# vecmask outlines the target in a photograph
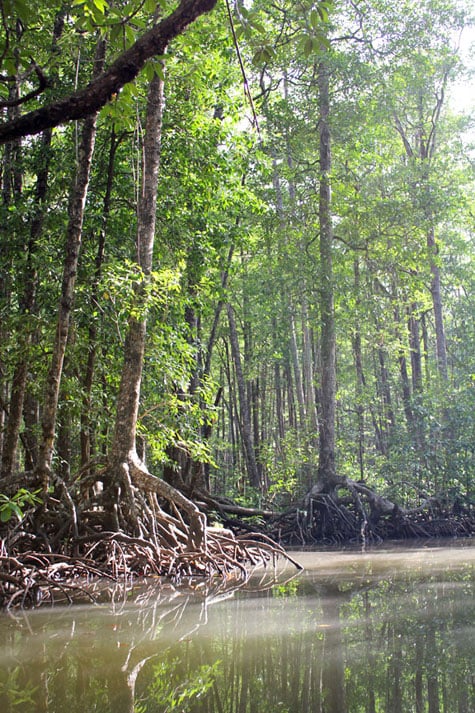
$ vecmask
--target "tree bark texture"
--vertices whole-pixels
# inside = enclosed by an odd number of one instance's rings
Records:
[[[402,398],[407,428],[409,433],[413,433],[414,423],[414,416],[412,408],[412,400],[411,385],[408,372],[406,354],[406,350],[404,349],[400,326],[400,316],[398,307],[396,306],[394,310],[394,322],[396,326],[396,335],[400,341],[400,345],[398,353],[398,360],[401,379]]]
[[[360,327],[358,318],[354,326],[352,343],[353,347],[356,380],[355,384],[356,408],[358,439],[357,445],[358,451],[358,460],[360,479],[364,478],[365,431],[365,411],[363,403],[363,395],[366,384],[364,375]],[[360,272],[358,259],[354,260],[354,267],[355,293],[359,312],[360,306]]]
[[[110,468],[107,480],[110,512],[114,517],[116,495],[122,488],[121,507],[129,525],[140,532],[132,486],[154,493],[170,501],[187,513],[190,523],[188,548],[197,549],[206,546],[205,531],[206,520],[195,504],[162,478],[158,478],[149,472],[137,453],[136,437],[147,330],[145,284],[149,278],[153,267],[153,251],[155,234],[158,175],[160,162],[164,81],[157,75],[152,79],[148,92],[144,140],[142,188],[139,203],[137,233],[137,262],[144,276],[136,292],[138,316],[130,316],[124,351],[124,360],[118,397],[114,435],[110,456]],[[114,525],[120,525],[117,520]]]
[[[420,339],[419,326],[419,319],[417,314],[418,308],[417,303],[413,303],[409,309],[409,318],[408,322],[409,338],[411,369],[413,393],[421,393],[423,388],[422,379],[422,363]]]
[[[126,462],[136,452],[136,431],[139,408],[146,334],[146,309],[143,283],[137,288],[136,299],[139,316],[130,316],[124,350],[124,360],[118,397],[114,437],[111,452],[112,463]],[[148,279],[152,270],[156,215],[156,200],[160,154],[163,105],[163,80],[156,75],[150,84],[148,95],[143,156],[143,178],[138,213],[137,242],[137,262],[142,272],[144,281]]]
[[[295,383],[295,388],[298,406],[300,427],[304,430],[306,423],[306,417],[307,417],[302,375],[299,357],[295,319],[293,312],[293,306],[291,303],[289,307],[290,311],[289,317],[290,325],[290,347]]]
[[[309,325],[309,312],[306,294],[302,294],[302,319],[303,341],[303,363],[304,391],[308,426],[312,434],[318,433],[318,421],[316,400],[314,378],[314,364],[312,331]]]
[[[443,310],[440,269],[437,261],[438,249],[433,226],[431,226],[427,233],[427,243],[430,259],[431,281],[430,288],[434,314],[436,341],[436,350],[437,364],[440,376],[446,381],[448,377],[447,354]]]

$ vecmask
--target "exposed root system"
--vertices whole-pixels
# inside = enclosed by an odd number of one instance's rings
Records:
[[[70,491],[62,484],[46,505],[28,513],[15,527],[2,524],[0,532],[0,608],[27,607],[84,600],[97,601],[98,592],[105,592],[100,582],[133,584],[147,578],[158,578],[177,583],[196,577],[209,581],[238,580],[244,584],[255,567],[275,565],[279,556],[300,567],[282,547],[305,547],[325,544],[372,543],[390,539],[449,537],[468,537],[475,533],[475,513],[470,503],[450,502],[441,498],[428,498],[417,507],[404,509],[373,491],[365,484],[342,478],[330,492],[314,487],[299,505],[278,516],[268,511],[237,507],[231,503],[202,497],[202,508],[213,513],[228,527],[206,527],[206,515],[197,505],[168,486],[160,485],[160,498],[152,476],[141,473],[140,490],[131,485],[133,512],[129,501],[117,501],[115,528],[107,527],[108,512],[97,495],[82,501],[82,508],[77,507]],[[251,525],[244,518],[253,517]]]
[[[361,543],[414,538],[467,537],[475,534],[475,512],[469,504],[452,503],[443,498],[428,498],[418,506],[411,509],[403,509],[389,500],[378,495],[365,484],[343,478],[331,493],[319,492],[317,488],[312,489],[299,507],[293,508],[271,520],[267,531],[284,546],[305,546],[319,544],[339,544],[355,542]]]
[[[33,607],[43,604],[72,603],[78,601],[97,601],[98,595],[104,596],[104,588],[94,587],[98,582],[121,583],[133,583],[146,578],[162,578],[178,583],[192,577],[207,579],[236,580],[244,584],[255,567],[271,565],[275,568],[277,558],[283,557],[293,561],[282,548],[264,535],[234,535],[232,531],[221,528],[206,528],[205,537],[199,549],[189,548],[188,527],[184,520],[167,515],[166,519],[156,523],[155,531],[148,536],[132,536],[123,532],[98,531],[63,539],[61,546],[53,552],[50,545],[54,538],[48,538],[44,529],[38,528],[38,518],[29,517],[29,527],[13,533],[1,541],[0,558],[0,607],[6,609],[14,607]],[[31,534],[34,522],[41,534]]]
[[[275,565],[279,556],[299,566],[282,548],[263,533],[235,534],[232,530],[221,527],[208,527],[206,514],[195,502],[163,480],[152,475],[134,453],[125,462],[116,463],[110,488],[95,487],[106,479],[107,467],[91,479],[80,476],[69,485],[55,476],[54,491],[36,509],[32,509],[16,524],[0,524],[0,608],[27,607],[94,598],[91,585],[101,580],[125,583],[151,577],[163,578],[176,583],[195,576],[209,581],[234,579],[246,582],[252,570],[260,566]]]

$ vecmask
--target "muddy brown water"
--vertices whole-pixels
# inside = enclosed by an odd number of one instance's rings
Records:
[[[111,591],[112,600],[99,605],[79,605],[0,615],[0,713],[189,713],[475,713],[475,604],[474,600],[475,540],[383,546],[366,551],[356,550],[291,553],[306,567],[300,574],[282,565],[275,571],[256,572],[244,588],[234,584],[194,582],[180,588],[145,586]]]

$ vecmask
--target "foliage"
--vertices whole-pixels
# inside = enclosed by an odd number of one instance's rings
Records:
[[[101,110],[84,217],[75,298],[58,411],[56,464],[66,461],[72,474],[109,449],[121,374],[124,338],[130,318],[147,319],[148,332],[138,429],[154,468],[169,463],[171,445],[194,461],[211,465],[213,490],[241,499],[283,505],[305,493],[318,473],[322,396],[322,312],[318,294],[326,277],[320,256],[319,73],[324,62],[329,74],[333,243],[331,252],[337,349],[336,460],[339,474],[363,479],[404,503],[416,503],[428,492],[450,491],[469,501],[473,494],[473,376],[475,369],[473,242],[473,157],[462,120],[449,111],[447,92],[462,69],[455,37],[473,21],[463,2],[437,0],[393,5],[375,0],[355,5],[329,2],[273,3],[259,0],[222,4],[176,39],[166,56],[156,57]],[[21,469],[34,458],[41,434],[40,416],[61,286],[69,194],[76,173],[80,126],[67,125],[53,131],[50,147],[35,137],[2,147],[0,223],[0,386],[3,434],[16,399],[14,382],[26,354],[28,365],[16,465]],[[70,5],[37,1],[3,3],[0,88],[6,119],[67,95],[91,81],[97,36],[107,40],[106,67],[154,23],[156,3],[77,0]],[[144,136],[143,115],[150,83],[156,74],[166,79],[153,273],[145,277],[136,266],[135,244]],[[235,310],[247,404],[241,402],[225,313],[228,300]],[[438,274],[449,373],[441,375],[436,352],[439,329],[434,310],[434,273]],[[262,485],[253,490],[247,481],[243,426],[246,409]],[[18,494],[0,504],[1,520],[22,516],[23,508],[36,502]],[[45,195],[39,198],[38,179],[49,161]],[[176,4],[161,1],[160,11],[167,14]],[[40,216],[43,224],[37,235],[33,227]],[[11,103],[33,92],[27,102]]]
[[[18,710],[20,706],[30,705],[33,706],[35,702],[34,697],[38,687],[30,682],[25,682],[22,678],[20,665],[11,671],[2,670],[0,677],[0,696],[8,701],[8,705],[14,710]]]
[[[36,506],[42,502],[42,501],[38,494],[42,491],[38,490],[32,492],[24,488],[20,488],[12,497],[9,497],[3,493],[0,493],[0,522],[7,522],[14,516],[20,521],[25,517],[25,508],[29,506]]]
[[[204,697],[211,688],[221,666],[221,661],[217,660],[212,664],[203,664],[187,678],[183,680],[179,674],[180,668],[178,660],[173,660],[156,664],[153,669],[153,680],[147,692],[147,699],[151,698],[163,713],[168,713],[175,710],[186,712],[192,710],[191,706]],[[172,688],[178,677],[179,682]],[[139,702],[136,710],[141,710]]]
[[[318,454],[315,449],[312,436],[304,437],[300,431],[288,430],[278,446],[272,443],[264,444],[261,449],[261,459],[270,483],[267,494],[269,502],[280,506],[294,501],[304,494],[309,482],[309,472],[311,478],[315,477],[318,464]]]

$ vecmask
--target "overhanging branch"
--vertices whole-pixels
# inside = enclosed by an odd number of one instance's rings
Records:
[[[183,33],[189,25],[201,15],[212,10],[218,0],[182,0],[174,12],[142,36],[113,62],[108,69],[84,88],[56,102],[31,112],[0,126],[0,145],[28,135],[36,134],[48,128],[52,128],[69,121],[81,119],[101,109],[123,86],[136,78],[148,60],[153,57],[163,55],[169,43],[176,37]]]

